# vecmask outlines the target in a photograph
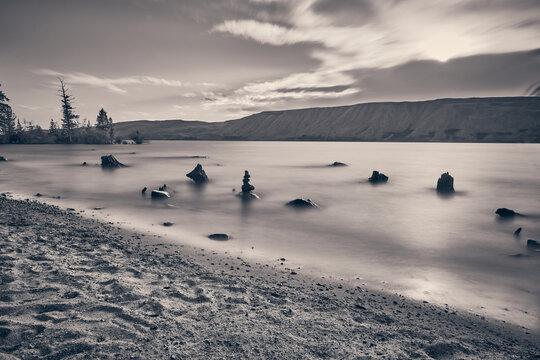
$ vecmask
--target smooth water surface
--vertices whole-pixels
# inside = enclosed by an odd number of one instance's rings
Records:
[[[0,191],[29,194],[42,193],[44,201],[61,195],[57,203],[83,209],[104,208],[93,213],[109,220],[121,221],[127,227],[162,235],[183,243],[268,260],[287,257],[286,265],[395,291],[419,299],[456,306],[537,329],[540,310],[540,254],[526,249],[526,239],[540,240],[540,144],[360,143],[155,141],[144,145],[0,145],[0,154],[11,160],[0,164]],[[249,170],[259,200],[245,204],[237,198],[233,189],[240,190],[245,169]],[[435,193],[436,179],[447,170],[455,179],[456,195],[445,199]],[[156,189],[165,183],[173,198],[165,203],[156,203],[141,195],[141,188]],[[194,187],[185,175],[201,162],[211,181],[206,187]],[[299,212],[286,207],[284,203],[299,197],[309,198],[321,206],[319,210]],[[103,154],[113,154],[129,167],[111,171],[102,170],[98,163]],[[510,208],[529,216],[500,222],[493,213],[500,207]],[[373,170],[378,170],[391,177],[387,184],[373,186],[366,181]],[[205,237],[212,233],[229,233],[233,240],[217,243]],[[346,162],[348,167],[328,167],[335,161]],[[520,238],[512,236],[517,227],[523,228]],[[164,221],[175,223],[173,227],[162,227]],[[89,166],[80,166],[85,160]]]

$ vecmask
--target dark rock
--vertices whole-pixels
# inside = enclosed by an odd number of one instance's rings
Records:
[[[333,163],[327,166],[331,167],[340,167],[347,166],[347,164],[341,162],[337,162],[337,161]]]
[[[495,213],[501,217],[504,218],[512,218],[519,214],[518,213],[510,209],[504,208],[498,208]]]
[[[245,200],[256,199],[260,199],[259,196],[252,192],[255,188],[254,186],[249,183],[250,179],[250,175],[248,171],[246,169],[244,175],[242,182],[243,180],[243,183],[241,189],[242,191],[236,196],[240,197]]]
[[[164,191],[152,190],[151,193],[151,198],[154,199],[166,199],[170,198],[170,194]]]
[[[101,166],[104,168],[114,168],[125,167],[125,165],[121,163],[112,155],[104,155],[106,156],[101,156]]]
[[[5,157],[1,156],[0,157],[0,161],[7,161],[7,159]]]
[[[168,227],[170,227],[174,225],[172,222],[165,222],[161,225]]]
[[[287,206],[299,209],[318,208],[318,207],[319,206],[309,199],[303,199],[299,198],[289,202],[286,204]]]
[[[243,179],[243,184],[241,188],[243,193],[248,193],[254,190],[255,188],[254,186],[249,183],[250,179],[250,175],[248,171],[246,169],[245,172]]]
[[[520,226],[516,231],[515,229],[514,236],[518,237],[520,234],[522,230],[522,229]]]
[[[371,177],[367,180],[372,184],[385,183],[388,181],[388,177],[384,174],[374,170]]]
[[[189,173],[185,175],[193,180],[196,184],[202,184],[207,183],[209,179],[207,175],[200,164],[196,164],[198,165]]]
[[[528,239],[527,242],[527,248],[531,250],[540,250],[540,242],[537,241],[532,239]]]
[[[144,187],[141,192],[143,194],[141,195],[146,195],[147,187]]]
[[[87,162],[84,162],[80,165],[83,166],[87,166]]]
[[[437,192],[443,194],[452,194],[455,192],[453,184],[454,184],[454,178],[447,172],[441,175],[437,182]]]
[[[207,237],[210,239],[220,241],[226,241],[230,239],[230,238],[227,234],[221,233],[215,233],[217,234],[212,234]]]
[[[40,193],[37,193],[33,196],[40,197],[44,196]]]

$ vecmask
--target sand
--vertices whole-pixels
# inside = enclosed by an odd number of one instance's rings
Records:
[[[449,308],[411,300],[401,296],[312,277],[287,268],[287,261],[278,261],[273,265],[246,262],[242,259],[184,246],[157,242],[154,238],[124,231],[116,226],[81,217],[76,211],[67,211],[35,201],[18,201],[3,195],[0,200],[0,359],[31,358],[56,359],[183,359],[194,358],[217,359],[229,358],[308,359],[312,358],[353,359],[422,359],[483,358],[487,359],[540,358],[540,335],[534,331]]]

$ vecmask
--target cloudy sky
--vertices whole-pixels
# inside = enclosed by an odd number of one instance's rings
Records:
[[[60,117],[60,104],[56,93],[59,77],[65,80],[76,99],[75,105],[80,116],[94,121],[99,109],[103,106],[115,121],[142,119],[189,119],[215,121],[238,118],[258,111],[320,106],[331,106],[373,101],[434,99],[442,97],[505,96],[523,95],[540,82],[540,1],[536,0],[212,0],[0,0],[0,82],[18,116],[42,125]]]

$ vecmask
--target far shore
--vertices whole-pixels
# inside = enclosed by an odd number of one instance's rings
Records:
[[[501,359],[540,358],[540,336],[538,332],[451,308],[412,300],[399,295],[308,276],[288,267],[286,258],[271,266],[196,248],[168,243],[78,215],[76,211],[68,211],[33,200],[16,200],[2,193],[0,206],[0,359],[42,358],[47,359],[77,358],[82,359],[113,358],[120,359],[257,358],[284,359],[339,358],[428,359],[469,358]]]

